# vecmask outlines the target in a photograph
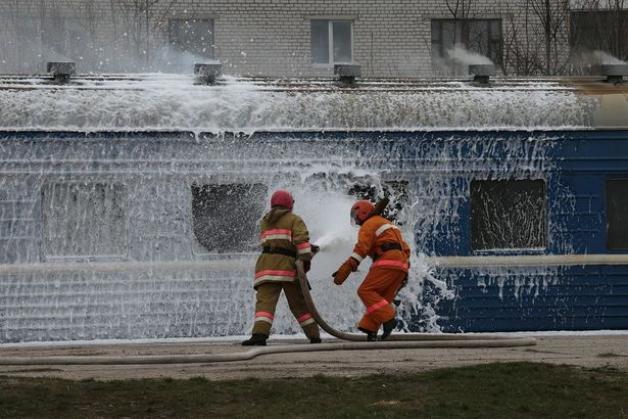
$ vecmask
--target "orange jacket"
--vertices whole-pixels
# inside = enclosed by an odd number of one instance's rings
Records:
[[[374,259],[371,269],[380,267],[390,269],[402,270],[407,272],[409,268],[410,249],[407,243],[405,242],[399,229],[388,220],[381,216],[375,215],[366,220],[362,225],[358,234],[358,240],[351,255],[359,264],[366,256],[370,256]],[[381,246],[386,244],[394,244],[402,249],[383,250]]]

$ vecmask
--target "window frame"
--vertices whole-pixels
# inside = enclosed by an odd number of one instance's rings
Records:
[[[548,199],[549,195],[548,180],[544,178],[506,179],[492,179],[472,178],[469,183],[468,242],[468,247],[471,254],[482,255],[500,254],[504,255],[515,254],[545,254],[550,242],[550,236],[549,210]],[[475,248],[473,244],[473,205],[472,186],[473,182],[501,182],[531,181],[529,182],[541,181],[543,188],[542,194],[543,202],[543,207],[542,214],[545,222],[543,236],[543,245],[539,247],[519,247],[497,248]]]
[[[333,19],[313,18],[309,20],[310,24],[310,50],[311,64],[315,67],[329,68],[337,64],[350,64],[354,62],[354,19]],[[350,25],[350,40],[349,44],[350,48],[350,61],[340,61],[336,62],[334,59],[334,47],[333,26],[334,22],[348,22]],[[328,52],[328,63],[316,62],[314,60],[312,37],[312,21],[323,21],[327,22]]]

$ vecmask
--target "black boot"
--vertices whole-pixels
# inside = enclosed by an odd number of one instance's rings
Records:
[[[368,342],[375,341],[377,340],[377,332],[373,332],[363,328],[357,328],[361,331],[365,333],[366,333]]]
[[[318,344],[322,342],[320,337],[311,337],[310,339],[310,343],[313,344]]]
[[[266,341],[268,337],[267,335],[256,333],[254,333],[251,338],[243,342],[242,341],[242,346],[266,346]]]
[[[383,324],[383,333],[381,339],[382,340],[384,340],[388,338],[397,325],[397,320],[398,319],[394,318],[384,323]]]

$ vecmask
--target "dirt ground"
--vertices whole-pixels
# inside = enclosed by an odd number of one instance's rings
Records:
[[[357,376],[382,373],[410,373],[444,367],[499,362],[525,361],[575,365],[594,368],[607,366],[628,371],[628,334],[601,336],[537,336],[538,344],[532,347],[477,349],[408,349],[320,352],[270,355],[259,357],[249,361],[223,363],[172,365],[68,366],[0,366],[0,376],[54,377],[76,380],[90,379],[103,380],[145,378],[172,378],[177,379],[201,376],[211,380],[226,380],[248,378],[268,378],[312,376],[321,374],[332,376]],[[45,347],[41,346],[24,347],[0,346],[0,358],[12,357],[82,355],[144,355],[229,353],[247,350],[235,342],[212,342],[194,341],[183,343],[167,343],[66,346]],[[305,344],[305,341],[271,341],[270,345]]]

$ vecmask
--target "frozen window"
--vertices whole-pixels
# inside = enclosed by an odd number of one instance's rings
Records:
[[[474,250],[501,249],[541,248],[546,246],[547,227],[546,223],[545,184],[543,180],[503,180],[498,181],[471,181],[471,245]]]
[[[623,60],[628,59],[628,10],[597,10],[595,11],[585,11],[571,12],[570,39],[571,46],[577,49],[588,51],[594,51],[598,50],[603,51]]]
[[[42,206],[44,222],[44,252],[47,257],[58,257],[120,256],[127,254],[127,192],[125,186],[120,184],[90,183],[61,183],[57,184],[45,184],[42,190]]]
[[[606,189],[607,211],[607,243],[609,249],[628,249],[628,179],[607,180]]]
[[[352,22],[347,20],[311,20],[311,47],[312,63],[317,64],[325,64],[348,63],[352,62]]]
[[[408,187],[408,181],[402,180],[397,180],[395,181],[388,181],[383,183],[384,194],[390,201],[383,215],[388,219],[394,221],[397,225],[402,226],[405,224],[402,216],[402,211],[409,204]]]
[[[193,227],[196,239],[206,250],[214,252],[239,252],[253,250],[258,243],[258,232],[257,224],[263,213],[267,198],[267,189],[265,185],[259,184],[227,184],[221,185],[209,184],[192,184],[192,197]]]
[[[463,47],[468,50],[487,57],[497,64],[501,64],[502,60],[502,40],[501,19],[434,19],[431,23],[431,38],[432,58],[434,63],[439,63],[450,60],[448,52],[458,45]]]
[[[360,179],[354,179],[348,190],[348,194],[358,199],[364,199],[372,202],[376,202],[383,196],[389,198],[389,203],[382,215],[386,218],[394,222],[399,225],[404,225],[403,221],[400,216],[404,208],[408,202],[408,182],[405,180],[385,181],[380,184],[374,182],[367,177]]]
[[[169,19],[169,39],[171,44],[179,51],[192,54],[196,56],[212,59],[214,58],[214,22],[210,19]]]

